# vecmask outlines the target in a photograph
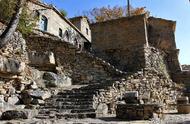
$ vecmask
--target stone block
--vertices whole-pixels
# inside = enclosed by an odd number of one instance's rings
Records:
[[[12,95],[12,96],[8,98],[7,102],[10,104],[14,105],[18,103],[19,101],[19,99],[16,95]]]
[[[108,114],[108,106],[104,103],[100,103],[97,108],[96,111],[98,117],[104,116]]]
[[[26,105],[29,105],[31,103],[32,99],[31,95],[30,95],[29,91],[25,90],[27,91],[22,91],[20,97],[21,97],[21,101]]]
[[[189,98],[187,97],[181,97],[177,98],[177,104],[189,104]]]
[[[38,89],[36,90],[32,90],[28,92],[31,97],[38,99],[44,100],[51,97],[51,93],[49,91],[45,91]]]
[[[179,104],[178,106],[177,104],[177,109],[179,114],[189,114],[190,112],[190,104]]]
[[[4,120],[11,120],[24,119],[28,119],[32,118],[38,114],[37,110],[28,110],[24,109],[26,110],[9,110],[2,113],[1,119]]]
[[[137,104],[138,103],[138,99],[139,95],[138,96],[138,91],[126,91],[123,96],[123,100],[124,99],[126,103],[130,103],[135,104],[136,103]]]
[[[54,53],[52,52],[39,52],[33,51],[28,53],[29,60],[29,64],[32,66],[41,68],[45,68],[45,70],[48,70],[47,66],[48,67],[55,67],[55,60]]]
[[[158,110],[161,106],[156,105],[158,104],[143,104],[145,105],[137,104],[117,104],[116,115],[117,118],[128,120],[147,120],[153,117],[153,114],[158,112]]]
[[[0,77],[4,77],[5,78],[10,76],[17,75],[23,72],[25,68],[25,63],[23,62],[21,62],[11,58],[7,58],[2,56],[0,56]]]
[[[61,75],[58,75],[52,72],[45,72],[43,76],[43,78],[45,81],[45,85],[48,87],[60,87],[58,88],[70,86],[72,85],[71,77],[70,79],[68,76]]]
[[[43,100],[37,99],[33,99],[31,103],[34,105],[44,105],[45,103],[45,101]]]

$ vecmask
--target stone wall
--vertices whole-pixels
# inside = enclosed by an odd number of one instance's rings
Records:
[[[119,69],[126,71],[134,71],[144,67],[145,66],[144,53],[144,48],[147,44],[146,20],[146,15],[139,15],[141,16],[136,16],[125,18],[127,17],[119,18],[121,19],[112,20],[104,22],[96,23],[91,25],[92,35],[92,48],[95,54],[96,55],[111,63],[111,64],[115,66]]]
[[[153,47],[145,47],[144,49],[145,53],[145,57],[146,63],[145,67],[148,69],[151,69],[156,71],[157,72],[161,73],[167,77],[170,78],[170,75],[168,71],[168,66],[166,58],[168,56],[161,50],[157,49]]]
[[[53,52],[55,56],[55,60],[56,66],[60,66],[64,72],[71,76],[74,84],[82,84],[95,83],[99,81],[103,80],[107,78],[109,79],[114,75],[120,74],[119,69],[117,73],[117,71],[112,71],[116,69],[108,63],[100,59],[95,57],[92,54],[88,53],[84,52],[86,51],[81,52],[74,46],[73,45],[66,42],[64,42],[58,39],[53,39],[45,37],[31,37],[29,38],[28,39],[27,45],[28,47],[28,51],[32,51],[41,52],[46,51]]]
[[[176,49],[175,36],[175,30],[176,22],[174,21],[167,20],[159,18],[150,17],[149,19],[148,17],[148,25],[147,23],[148,31],[148,39],[150,44],[157,48],[167,50],[171,50]]]
[[[147,43],[145,25],[146,27],[146,20],[145,15],[141,15],[139,16],[135,16],[127,18],[125,17],[113,20],[111,20],[103,22],[91,24],[92,36],[92,46],[95,51],[100,51],[110,49],[124,49],[129,47],[130,46],[143,45]]]
[[[182,71],[177,73],[176,73],[172,75],[172,79],[177,83],[178,83],[178,84],[183,86],[182,94],[185,96],[188,96],[190,99],[190,71]]]
[[[88,38],[88,39],[91,43],[91,30],[89,25],[89,21],[88,21],[87,17],[80,16],[78,17],[70,18],[69,20],[81,31],[86,38]]]
[[[183,71],[173,74],[173,77],[172,77],[175,82],[178,83],[186,84],[190,84],[190,71]]]
[[[99,57],[105,59],[103,60],[107,61],[113,65],[117,68],[124,71],[130,72],[134,71],[139,70],[144,67],[145,67],[145,61],[144,46],[133,46],[123,49],[109,49],[102,51],[95,51],[94,54]]]
[[[166,55],[167,53],[166,61],[167,59],[168,70],[169,70],[171,75],[176,73],[181,72],[182,68],[181,70],[181,66],[179,60],[179,56],[178,58],[179,54],[179,49],[177,49],[173,50],[165,51]]]
[[[146,47],[144,48],[146,60],[146,68],[141,69],[141,71],[137,71],[132,73],[128,73],[127,75],[122,77],[122,79],[115,81],[112,86],[108,87],[109,90],[103,90],[103,91],[99,93],[95,100],[97,107],[101,101],[101,103],[105,103],[110,107],[114,107],[115,103],[119,97],[120,99],[125,91],[138,91],[142,104],[144,103],[151,104],[153,103],[163,105],[164,109],[168,109],[168,105],[175,103],[175,99],[180,93],[176,91],[176,84],[172,81],[168,72],[165,58],[165,54],[159,50],[153,47]],[[112,109],[109,110],[112,111]]]
[[[167,60],[168,70],[169,70],[171,74],[176,72],[181,71],[181,69],[180,64],[178,59],[179,51],[176,47],[175,36],[175,34],[176,22],[174,21],[158,18],[150,17],[149,19],[148,17],[148,22],[147,26],[148,32],[148,36],[149,44],[154,47],[163,50],[166,54],[166,55],[165,59]]]
[[[163,55],[157,50],[152,48],[148,48],[144,47],[143,50],[147,52],[150,61],[148,68],[150,69],[141,69],[141,71],[137,71],[132,73],[128,73],[121,71],[117,69],[113,66],[105,61],[95,56],[90,53],[84,51],[80,52],[72,45],[62,41],[58,39],[54,39],[45,37],[32,37],[28,39],[27,43],[28,47],[28,51],[35,51],[39,52],[44,51],[52,51],[55,55],[56,66],[61,67],[64,72],[69,75],[72,79],[73,84],[79,84],[77,85],[85,84],[89,85],[84,89],[96,89],[97,93],[94,97],[94,107],[97,111],[104,103],[109,109],[110,114],[115,112],[115,106],[118,99],[122,97],[122,94],[126,91],[138,91],[140,95],[141,101],[147,103],[156,103],[163,104],[167,105],[175,102],[175,98],[177,94],[175,90],[175,84],[170,78],[167,73],[166,68],[164,65]],[[154,54],[150,53],[153,52]]]

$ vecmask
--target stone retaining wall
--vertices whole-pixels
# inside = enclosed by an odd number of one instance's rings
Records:
[[[29,38],[27,43],[28,49],[28,51],[34,51],[39,52],[46,51],[53,52],[55,56],[55,60],[56,66],[60,66],[64,72],[68,74],[72,77],[74,85],[75,84],[82,84],[95,83],[104,79],[108,78],[109,79],[113,77],[111,76],[118,75],[119,75],[123,73],[112,66],[108,63],[96,57],[89,53],[84,51],[80,52],[76,47],[66,42],[61,41],[58,39],[53,39],[45,37],[33,37]]]
[[[117,69],[113,66],[105,61],[97,57],[90,53],[83,51],[82,52],[78,51],[76,47],[72,45],[57,39],[53,39],[45,37],[30,37],[27,43],[28,47],[28,51],[35,51],[39,52],[44,51],[52,51],[55,55],[56,66],[62,67],[62,71],[69,74],[72,79],[74,84],[89,84],[89,87],[100,87],[98,93],[94,97],[94,108],[98,109],[101,104],[105,104],[109,107],[109,112],[114,113],[115,111],[115,106],[117,101],[122,95],[126,91],[138,91],[142,102],[147,103],[156,103],[163,104],[167,105],[171,103],[175,103],[175,98],[177,94],[175,90],[175,83],[171,80],[169,75],[167,71],[167,67],[165,66],[164,55],[158,50],[154,48],[150,47],[143,47],[143,50],[146,51],[146,56],[148,60],[146,64],[147,68],[143,68],[139,71],[128,73],[121,71]],[[108,87],[100,89],[104,86]],[[137,57],[136,59],[142,59]]]

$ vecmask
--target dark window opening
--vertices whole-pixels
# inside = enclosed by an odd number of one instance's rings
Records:
[[[62,32],[63,33],[61,28],[59,28],[59,36],[62,37],[63,36]]]
[[[40,22],[40,29],[43,31],[47,31],[48,19],[44,16],[42,16]]]
[[[65,32],[66,40],[69,41],[69,35],[68,31]]]
[[[84,42],[84,49],[88,51],[91,51],[91,43],[89,42]]]
[[[75,44],[78,48],[78,41],[75,37],[74,42],[74,46]]]
[[[88,28],[86,28],[86,29],[86,33],[88,36],[89,32]]]
[[[35,10],[34,13],[34,17],[37,17],[39,20],[40,14],[41,13],[37,10]]]

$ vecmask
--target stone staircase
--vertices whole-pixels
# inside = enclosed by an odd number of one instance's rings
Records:
[[[94,97],[96,97],[101,91],[105,91],[114,84],[112,83],[107,83],[96,83],[88,85],[82,86],[80,88],[76,88],[68,90],[60,90],[58,93],[58,94],[52,96],[51,98],[47,99],[45,104],[39,108],[39,114],[36,118],[42,119],[53,118],[94,118],[96,117],[96,113]]]
[[[55,117],[60,118],[64,117],[65,118],[82,118],[89,117],[91,118],[96,117],[95,111],[93,108],[93,93],[91,93],[79,90],[80,89],[73,89],[71,90],[59,91],[59,93],[58,94],[53,96],[49,99],[47,99],[45,105],[40,107],[39,116],[38,114],[37,118],[53,118]]]

